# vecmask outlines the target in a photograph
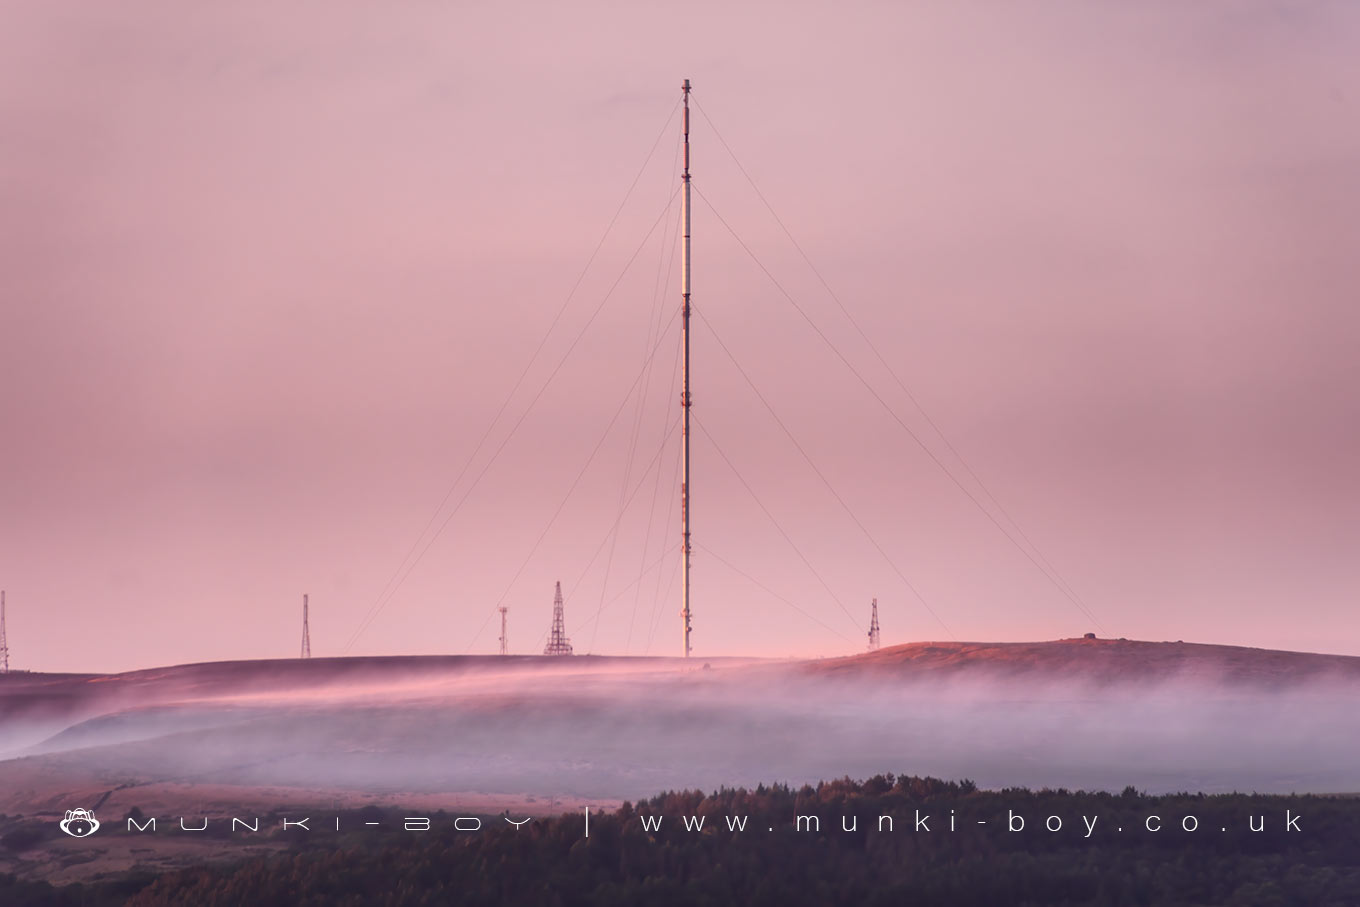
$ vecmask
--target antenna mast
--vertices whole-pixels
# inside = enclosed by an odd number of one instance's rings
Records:
[[[573,649],[565,633],[564,618],[564,606],[560,581],[557,581],[555,589],[554,606],[552,627],[549,640],[544,650],[544,655],[561,656],[569,656],[573,654]]]
[[[306,659],[311,657],[311,651],[309,629],[309,614],[308,595],[304,593],[303,600],[303,625],[300,657]]]
[[[7,640],[5,606],[5,592],[0,589],[0,673],[9,673],[9,651]]]
[[[689,136],[689,107],[690,81],[685,79],[682,86],[683,104],[683,122],[682,222],[683,226],[682,253],[682,451],[681,506],[682,528],[682,560],[681,579],[684,658],[689,658],[691,653],[691,605],[690,564],[691,560],[690,521],[690,343],[689,330],[690,320],[691,220]]]
[[[880,629],[878,613],[877,601],[875,597],[872,601],[872,613],[870,627],[868,633],[869,642],[868,647],[868,651],[874,651],[880,649]]]
[[[500,648],[499,654],[502,656],[508,655],[507,631],[507,618],[508,606],[499,606],[499,610],[501,617],[501,632],[499,640]]]

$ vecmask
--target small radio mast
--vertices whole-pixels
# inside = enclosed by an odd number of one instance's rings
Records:
[[[6,620],[5,607],[5,592],[0,589],[0,673],[9,673],[9,648],[7,642]]]
[[[309,631],[309,616],[308,595],[304,594],[303,598],[302,623],[302,631],[301,652],[300,657],[306,659],[311,657],[311,651]]]
[[[681,479],[682,557],[681,579],[683,634],[683,655],[687,660],[691,654],[691,603],[690,564],[691,560],[690,455],[690,340],[691,290],[690,283],[691,261],[691,200],[689,134],[689,96],[691,89],[690,81],[685,79],[682,86],[683,108],[682,233],[682,399],[682,475]]]
[[[871,621],[868,633],[868,651],[877,651],[880,647],[880,629],[877,602],[876,597],[872,601],[872,612]]]
[[[502,656],[508,655],[507,629],[507,618],[508,606],[500,606],[498,609],[501,616],[501,632],[499,640],[500,648],[499,654]]]

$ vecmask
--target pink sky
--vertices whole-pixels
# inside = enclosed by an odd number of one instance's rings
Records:
[[[314,654],[339,654],[426,523],[571,288],[688,77],[697,98],[816,265],[960,452],[1112,634],[1360,654],[1360,487],[1360,313],[1360,11],[1351,5],[1057,3],[961,9],[951,4],[317,4],[1,3],[0,7],[0,568],[15,666],[43,670],[118,670],[175,662],[296,655],[301,593],[311,594]],[[567,624],[579,652],[677,654],[679,594],[655,602],[656,573],[589,619],[643,570],[651,476],[622,520],[607,587],[601,562],[576,581],[614,520],[635,411],[632,401],[522,576],[510,583],[640,368],[665,258],[658,231],[484,479],[353,649],[355,653],[495,652],[495,603],[509,605],[511,651],[540,650],[556,578],[568,589]],[[1044,579],[880,408],[696,198],[694,284],[698,305],[850,507],[960,639],[1049,639],[1098,629]],[[701,436],[695,440],[695,653],[838,654],[861,648],[871,596],[880,599],[885,644],[947,636],[839,507],[697,322],[694,411],[854,617],[833,602]],[[924,438],[929,430],[839,312],[696,113],[693,130],[695,183],[829,337]],[[675,121],[509,413],[516,419],[609,288],[674,189]],[[668,385],[676,335],[669,334],[640,413],[635,481],[679,411]],[[673,443],[665,448],[648,562],[676,542]],[[713,551],[843,635],[836,635],[726,568]],[[665,319],[680,302],[675,278],[661,288]]]

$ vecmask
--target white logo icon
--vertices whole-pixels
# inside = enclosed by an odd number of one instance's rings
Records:
[[[65,817],[59,824],[62,831],[71,836],[81,838],[92,835],[99,828],[100,824],[91,810],[84,809],[66,810]]]

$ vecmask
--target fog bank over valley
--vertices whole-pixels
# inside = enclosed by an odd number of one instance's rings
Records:
[[[1067,640],[1032,644],[917,643],[846,659],[808,661],[494,657],[357,658],[192,665],[106,676],[17,674],[0,678],[0,813],[69,809],[71,797],[105,795],[135,805],[139,789],[170,785],[192,799],[194,788],[302,790],[408,800],[459,793],[528,798],[535,802],[636,799],[667,789],[806,782],[891,772],[973,780],[980,786],[1119,790],[1130,784],[1150,792],[1340,792],[1360,790],[1360,722],[1352,706],[1360,686],[1360,659],[1173,643]]]

